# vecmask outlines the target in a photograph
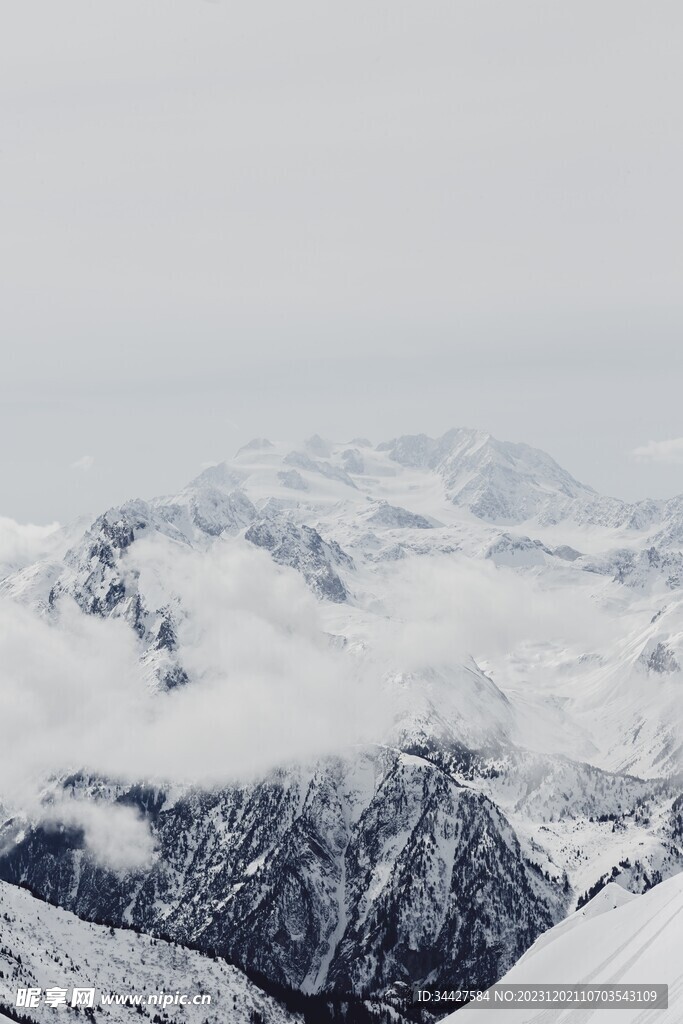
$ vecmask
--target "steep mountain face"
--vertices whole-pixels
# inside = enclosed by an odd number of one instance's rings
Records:
[[[215,480],[232,487],[235,479],[231,474],[214,474],[195,487],[191,486],[176,499],[158,499],[152,502],[133,501],[99,516],[77,544],[66,552],[62,566],[52,563],[28,568],[6,578],[1,589],[10,596],[26,600],[54,614],[64,599],[73,599],[85,614],[125,620],[138,637],[142,660],[152,686],[169,689],[189,681],[178,648],[177,628],[182,612],[176,593],[166,591],[163,579],[147,593],[136,556],[140,540],[161,537],[184,550],[204,550],[219,538],[241,533],[246,541],[269,552],[275,563],[298,570],[317,596],[335,602],[344,602],[349,594],[338,570],[353,568],[353,561],[335,541],[325,542],[315,528],[294,523],[286,512],[270,507],[264,517],[242,491],[220,489]]]
[[[68,552],[65,558],[65,568],[52,585],[48,595],[48,606],[54,612],[63,598],[72,598],[85,614],[124,619],[137,634],[150,675],[165,689],[187,681],[187,676],[177,656],[176,624],[171,604],[155,607],[141,589],[139,571],[128,566],[127,553],[136,540],[153,531],[176,534],[178,543],[186,543],[185,538],[173,527],[172,520],[159,519],[152,508],[145,502],[137,501],[111,511],[98,518],[87,533],[82,543]]]
[[[632,776],[610,773],[561,757],[514,751],[492,756],[464,756],[442,751],[439,756],[440,763],[457,779],[475,786],[501,809],[516,832],[524,857],[539,873],[572,892],[571,901],[576,904],[586,893],[615,877],[632,892],[643,892],[660,880],[683,870],[683,853],[678,818],[683,780],[680,776],[664,780],[642,780]]]
[[[353,750],[261,772],[255,780],[193,788],[185,778],[131,778],[126,763],[116,778],[101,778],[85,763],[68,778],[43,780],[42,804],[27,814],[6,812],[0,835],[0,874],[88,920],[124,925],[224,955],[249,972],[304,993],[382,994],[402,984],[487,985],[506,972],[540,934],[613,878],[633,893],[643,893],[683,869],[682,781],[683,605],[683,500],[629,504],[601,496],[578,482],[542,452],[470,430],[453,430],[438,439],[409,435],[375,447],[362,437],[342,445],[311,437],[299,450],[260,439],[242,448],[231,462],[208,468],[178,494],[114,508],[48,549],[40,562],[14,567],[0,583],[0,596],[32,608],[58,632],[65,604],[74,603],[83,615],[127,623],[155,702],[197,692],[206,665],[192,629],[199,601],[216,601],[216,589],[201,593],[207,566],[231,552],[273,572],[254,600],[266,605],[279,579],[319,613],[277,620],[283,632],[316,631],[321,648],[338,652],[345,681],[364,671],[369,721],[378,701],[386,712],[372,737]],[[149,867],[121,871],[105,867],[71,817],[46,812],[66,797],[85,805],[134,807],[152,834],[156,854]],[[243,626],[219,606],[220,636],[213,653],[228,679],[246,663],[220,660],[223,639]],[[169,571],[180,561],[197,568],[185,575]]]
[[[256,546],[267,550],[276,563],[293,568],[302,574],[306,581],[317,596],[338,603],[344,602],[348,596],[347,590],[337,571],[338,566],[353,568],[353,561],[336,542],[326,543],[315,529],[304,525],[300,527],[285,519],[272,517],[255,523],[246,530],[245,539]]]
[[[577,481],[545,452],[524,444],[499,441],[484,431],[456,427],[435,440],[423,434],[402,436],[379,445],[378,449],[403,467],[432,471],[442,478],[445,493],[449,501],[484,521],[501,524],[517,524],[534,519],[545,525],[552,525],[568,520],[581,524],[639,531],[656,528],[655,540],[665,546],[683,543],[681,523],[683,504],[680,497],[662,501],[647,500],[631,503],[600,495],[590,487]]]
[[[413,513],[403,508],[389,504],[387,501],[380,501],[373,506],[367,518],[368,524],[384,527],[403,529],[418,529],[423,530],[433,528],[436,524],[424,516]]]
[[[587,571],[605,575],[635,590],[644,590],[663,585],[666,589],[674,592],[680,590],[683,583],[683,557],[679,551],[662,551],[653,545],[645,550],[634,551],[627,548],[608,552],[603,557],[577,556],[582,559],[579,564]]]
[[[548,926],[561,910],[561,902],[550,886],[535,885],[521,856],[517,837],[497,809],[479,795],[456,787],[446,774],[425,769],[422,760],[412,755],[402,755],[400,772],[389,774],[380,797],[364,814],[362,831],[348,847],[345,879],[350,880],[347,925],[331,968],[332,984],[373,990],[389,988],[393,982],[420,979],[438,984],[463,985],[469,976],[497,978],[504,964],[513,962],[535,933]]]
[[[439,766],[426,758],[383,749],[348,760],[332,759],[303,772],[280,773],[249,788],[193,793],[172,801],[164,794],[120,789],[116,801],[136,804],[149,821],[160,853],[150,871],[121,877],[99,866],[84,847],[82,834],[63,826],[6,827],[1,864],[2,875],[85,917],[113,921],[213,950],[248,969],[303,991],[382,992],[397,981],[425,980],[454,984],[474,975],[491,983],[545,929],[560,917],[568,896],[534,871],[525,860],[514,832],[499,809],[483,794],[460,785]],[[70,780],[73,798],[84,799],[93,791],[84,780]]]
[[[0,976],[0,1001],[8,1008],[15,1007],[18,989],[63,990],[70,1004],[73,989],[97,987],[94,1007],[90,1012],[93,1019],[120,1022],[154,1018],[163,1023],[179,1020],[204,1024],[221,1024],[227,1020],[236,1024],[293,1024],[303,1018],[291,1013],[246,978],[238,969],[224,962],[161,939],[85,922],[72,914],[37,899],[26,891],[0,882],[0,938],[2,965]],[[162,992],[173,997],[176,991],[189,998],[187,1005],[140,1005],[102,1005],[101,996],[148,996]],[[39,1024],[55,1020],[55,1008],[41,1000],[37,1007],[17,1009]],[[196,996],[210,999],[202,1005],[190,1002]]]
[[[544,512],[556,505],[576,500],[592,501],[594,492],[574,479],[544,452],[526,445],[499,441],[482,431],[461,428],[452,430],[435,440],[423,435],[405,436],[380,446],[394,460],[404,466],[431,469],[442,477],[447,496],[453,504],[466,508],[479,518],[498,523],[518,523]]]
[[[636,893],[683,869],[681,781],[651,783],[603,772],[570,761],[520,753],[477,754],[451,743],[401,753],[388,747],[276,773],[251,786],[173,794],[134,787],[112,787],[82,778],[68,779],[63,788],[75,800],[108,800],[136,807],[150,826],[158,854],[151,868],[122,875],[102,867],[86,847],[82,833],[67,824],[8,822],[0,839],[0,873],[81,916],[126,925],[218,953],[246,969],[305,992],[385,993],[398,982],[446,985],[489,984],[507,970],[533,941],[582,897],[615,877]]]

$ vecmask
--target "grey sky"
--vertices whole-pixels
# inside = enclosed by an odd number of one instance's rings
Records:
[[[481,2],[205,2],[201,0],[25,0],[4,7],[0,37],[0,302],[2,330],[0,514],[38,521],[64,518],[134,496],[179,489],[206,461],[226,457],[251,436],[367,435],[377,440],[400,433],[470,425],[545,448],[575,475],[601,490],[632,498],[683,491],[682,461],[636,461],[630,450],[683,436],[681,403],[683,182],[683,10],[678,2]]]

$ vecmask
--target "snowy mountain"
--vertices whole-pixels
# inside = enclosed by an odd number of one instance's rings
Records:
[[[626,504],[579,483],[543,452],[458,428],[436,439],[414,434],[374,446],[362,437],[340,445],[315,436],[297,447],[256,438],[228,462],[208,468],[176,495],[127,502],[74,529],[55,532],[36,560],[8,566],[0,592],[12,636],[35,637],[35,658],[7,658],[6,684],[23,695],[7,708],[10,716],[34,693],[36,710],[49,699],[51,718],[37,735],[21,793],[1,784],[0,874],[91,922],[104,920],[222,955],[252,975],[299,992],[378,998],[399,984],[488,985],[512,968],[534,941],[614,880],[631,893],[646,893],[683,869],[683,499]],[[77,741],[42,768],[56,728],[70,729],[73,713],[52,682],[57,637],[88,655],[88,624],[108,654],[88,668],[82,692],[92,716]],[[107,862],[88,822],[126,809],[154,854],[126,868]],[[19,745],[4,768],[7,781],[25,754]]]
[[[476,516],[488,521],[518,523],[546,511],[564,501],[593,501],[594,492],[574,479],[544,452],[526,445],[501,442],[481,431],[460,428],[452,430],[435,440],[423,435],[405,436],[378,446],[402,466],[434,470],[442,479],[446,495],[453,504],[467,509]]]
[[[455,780],[434,760],[385,748],[344,759],[331,759],[303,769],[280,772],[250,786],[174,796],[128,789],[111,795],[119,805],[133,803],[148,816],[159,855],[149,869],[122,876],[96,862],[78,830],[21,824],[5,827],[2,876],[47,896],[85,918],[93,916],[165,935],[220,954],[243,967],[303,991],[377,992],[417,972],[421,978],[447,974],[452,983],[463,983],[468,968],[492,980],[521,954],[539,932],[561,916],[568,898],[528,862],[508,821],[486,795]],[[95,799],[95,780],[69,780],[71,799]],[[477,919],[476,934],[461,918],[463,893],[468,892],[468,913]],[[503,949],[495,936],[506,935]]]
[[[620,1010],[619,1019],[628,1022],[660,1021],[664,1024],[678,1024],[683,1015],[683,964],[679,955],[683,938],[683,875],[678,875],[642,896],[634,896],[614,883],[607,886],[585,906],[542,935],[500,983],[508,984],[584,983],[669,984],[669,1009],[648,1010],[642,1006]],[[595,1024],[602,1024],[613,1017],[611,1009],[559,1010],[505,1010],[505,1020],[515,1024],[569,1024],[578,1019]],[[499,1011],[467,1008],[447,1018],[453,1024],[469,1021],[492,1024],[500,1018]]]
[[[18,989],[62,990],[70,1005],[73,988],[96,988],[95,1003],[89,1019],[100,1022],[126,1022],[143,1019],[159,1022],[185,1021],[200,1024],[221,1024],[228,1020],[237,1024],[290,1024],[303,1018],[291,1013],[247,979],[243,973],[223,961],[145,934],[88,923],[68,912],[38,900],[24,890],[0,882],[0,938],[2,970],[0,977],[0,1002],[42,1024],[53,1021],[56,1009],[41,998],[38,1007],[15,1007]],[[163,993],[172,997],[178,992],[189,999],[186,1005],[158,1005],[102,1005],[101,999],[112,995],[132,998]],[[202,996],[211,1001],[195,1005],[192,1000]],[[62,1003],[62,1013],[71,1012],[71,1006]]]

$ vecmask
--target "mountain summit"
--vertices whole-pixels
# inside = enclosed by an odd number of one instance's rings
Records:
[[[16,614],[20,640],[9,685],[18,685],[16,707],[37,707],[29,731],[8,705],[5,741],[19,758],[39,740],[58,757],[32,803],[0,818],[0,876],[88,920],[130,926],[226,958],[258,982],[307,994],[381,998],[396,985],[488,986],[513,966],[536,939],[603,890],[643,894],[683,869],[683,701],[683,501],[627,503],[596,494],[538,449],[457,428],[439,438],[408,434],[375,446],[362,437],[342,444],[315,435],[297,446],[258,438],[172,495],[129,501],[100,515],[50,548],[50,557],[7,573],[0,583],[7,618]],[[107,713],[87,719],[98,743],[55,748],[49,741],[73,728],[74,710],[59,680],[80,676],[78,663],[59,674],[56,659],[90,630],[99,647],[79,693]],[[124,808],[151,853],[125,871],[105,858]],[[119,672],[105,671],[99,645],[128,652]]]
[[[407,435],[379,445],[378,450],[387,452],[393,460],[404,466],[433,470],[441,476],[448,497],[454,504],[467,508],[478,517],[492,522],[517,523],[533,517],[560,501],[591,501],[596,495],[592,489],[578,482],[545,452],[525,444],[500,441],[484,431],[467,428],[454,428],[435,440],[423,434]]]

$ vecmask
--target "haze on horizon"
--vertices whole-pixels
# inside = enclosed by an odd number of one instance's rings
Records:
[[[603,492],[631,499],[683,492],[683,415],[681,405],[683,127],[680,5],[666,0],[549,5],[539,0],[414,4],[399,0],[331,7],[304,0],[246,5],[198,0],[123,0],[93,6],[85,0],[27,0],[6,10],[0,48],[3,364],[0,388],[1,459],[0,515],[33,522],[63,521],[135,496],[177,491],[208,461],[221,461],[256,434],[295,440],[316,432],[337,439],[365,434],[375,442],[403,433],[441,434],[453,425],[473,426],[545,449],[574,476]]]

